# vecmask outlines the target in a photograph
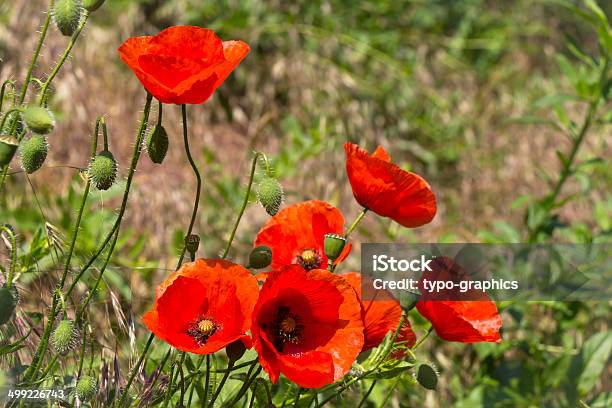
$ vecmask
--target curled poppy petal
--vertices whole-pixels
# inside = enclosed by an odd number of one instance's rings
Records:
[[[416,305],[417,310],[430,321],[438,336],[446,341],[465,342],[501,342],[501,337],[499,331],[502,325],[502,320],[495,304],[484,292],[472,289],[465,292],[460,292],[458,284],[456,289],[448,289],[433,293],[423,291]],[[427,279],[431,281],[456,281],[469,279],[469,275],[453,260],[447,257],[434,258],[430,265],[431,271],[425,271],[421,279]]]
[[[361,317],[361,307],[354,291],[347,281],[341,277],[324,270],[315,269],[308,272],[298,265],[290,265],[268,274],[253,313],[253,324],[251,328],[254,346],[258,353],[260,362],[272,381],[276,383],[281,372],[290,380],[303,387],[316,388],[332,383],[345,375],[351,367],[364,344],[363,323]]]
[[[249,46],[241,41],[232,41],[222,42],[213,30],[192,26],[175,26],[163,30],[155,36],[132,37],[127,39],[118,49],[121,58],[133,71],[147,91],[163,103],[182,104],[199,104],[205,102],[223,82],[249,52]]]
[[[406,227],[417,227],[431,222],[436,213],[436,200],[429,184],[421,177],[413,173],[402,170],[390,161],[390,157],[384,149],[379,146],[372,155],[355,144],[346,143],[345,147],[347,172],[354,196],[358,203],[364,207],[382,216],[390,218]]]
[[[341,275],[352,286],[361,302],[362,308],[362,317],[364,325],[364,333],[365,337],[364,346],[362,351],[366,351],[381,344],[387,334],[395,332],[399,324],[402,314],[402,310],[398,300],[397,301],[389,291],[376,289],[371,285],[372,279],[355,272],[349,272]],[[397,337],[395,342],[404,342],[409,347],[414,345],[416,341],[416,337],[411,327],[410,322],[406,319],[403,324]],[[361,285],[364,278],[368,284],[366,285]]]
[[[216,352],[236,340],[242,340],[246,347],[251,347],[251,340],[247,334],[251,324],[252,311],[257,300],[259,288],[255,277],[242,266],[222,260],[212,260],[200,259],[196,261],[185,264],[157,288],[155,304],[143,317],[144,324],[158,337],[180,350],[200,354],[208,354]]]
[[[338,209],[323,201],[312,200],[291,205],[286,207],[270,219],[262,228],[257,235],[253,246],[266,245],[272,249],[272,259],[271,268],[275,269],[292,264],[297,264],[308,270],[328,268],[328,259],[324,251],[324,244],[325,234],[330,233],[342,234],[344,227],[344,218]],[[349,242],[345,247],[335,263],[339,263],[347,257],[352,247]]]

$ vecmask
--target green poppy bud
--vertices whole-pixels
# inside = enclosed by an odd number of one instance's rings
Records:
[[[55,350],[59,353],[65,355],[76,346],[78,333],[73,320],[65,319],[59,322],[51,335],[51,342]]]
[[[76,385],[75,390],[76,394],[80,401],[88,401],[94,398],[97,392],[97,382],[94,378],[90,376],[84,375],[78,381]]]
[[[82,4],[84,8],[90,12],[94,12],[95,11],[101,7],[105,1],[106,0],[83,0]]]
[[[22,143],[20,155],[21,157],[21,166],[26,173],[31,174],[38,170],[43,164],[47,156],[48,150],[48,145],[44,136],[40,135],[36,135]]]
[[[415,375],[416,379],[420,385],[427,389],[431,390],[435,390],[437,386],[438,380],[438,374],[436,370],[432,364],[423,363],[417,366]]]
[[[239,340],[236,340],[228,345],[226,348],[226,353],[230,362],[232,363],[239,360],[243,356],[246,351],[246,348],[243,342]]]
[[[83,11],[82,5],[80,0],[56,0],[53,9],[53,15],[55,23],[59,31],[65,36],[71,36],[76,30],[79,24]]]
[[[161,164],[165,157],[168,150],[169,142],[168,136],[166,131],[164,127],[160,125],[156,125],[150,134],[149,138],[147,142],[147,151],[149,156],[153,162],[157,164]]]
[[[330,234],[325,234],[324,243],[324,250],[326,255],[331,261],[335,261],[339,257],[343,250],[346,244],[347,240],[343,236],[336,234]]]
[[[97,189],[102,190],[108,190],[115,182],[117,174],[117,164],[112,153],[108,150],[104,150],[99,153],[92,161],[89,166],[88,173],[88,177]]]
[[[251,252],[249,256],[249,268],[260,269],[264,268],[270,265],[272,261],[272,252],[271,248],[265,245],[261,245],[254,248]]]
[[[0,167],[4,167],[6,165],[10,163],[16,152],[18,147],[18,140],[11,136],[2,135],[0,138]]]
[[[278,212],[283,200],[283,190],[281,184],[274,178],[266,176],[260,182],[258,186],[257,196],[259,201],[269,215],[273,216]]]
[[[47,134],[51,132],[55,125],[55,120],[51,111],[46,108],[39,106],[29,105],[23,112],[23,118],[27,126],[33,133],[42,134]]]
[[[18,302],[18,294],[16,290],[15,285],[12,285],[10,289],[5,286],[0,289],[0,325],[6,324],[12,317],[14,313],[16,306]]]

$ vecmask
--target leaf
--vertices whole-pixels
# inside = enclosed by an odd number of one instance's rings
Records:
[[[612,352],[612,331],[607,331],[598,333],[589,338],[583,345],[579,354],[574,357],[567,377],[573,380],[579,395],[585,395],[593,389],[605,368]]]
[[[23,343],[27,338],[29,336],[30,332],[27,333],[27,334],[18,340],[14,343],[6,345],[0,347],[0,355],[10,354],[17,351],[23,347]]]

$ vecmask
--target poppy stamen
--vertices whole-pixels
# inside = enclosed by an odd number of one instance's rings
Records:
[[[318,251],[314,249],[308,248],[302,251],[295,259],[295,263],[301,265],[304,269],[308,271],[314,269],[320,268],[322,262],[322,258]]]
[[[282,351],[286,343],[298,344],[301,340],[304,327],[299,316],[291,313],[288,307],[281,306],[278,311],[277,317],[275,322],[273,325],[274,344],[278,351]]]
[[[213,320],[209,318],[205,318],[197,320],[191,323],[187,329],[187,334],[195,340],[197,344],[201,346],[205,345],[208,339],[217,331],[219,327],[215,324]]]

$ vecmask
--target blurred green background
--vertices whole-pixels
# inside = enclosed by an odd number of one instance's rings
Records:
[[[45,167],[27,180],[14,160],[12,174],[0,200],[0,222],[14,224],[21,238],[20,283],[33,320],[43,311],[51,283],[57,278],[57,261],[73,223],[84,183],[77,170],[87,166],[91,130],[96,117],[104,114],[109,127],[111,149],[120,161],[120,174],[125,174],[144,95],[138,81],[119,59],[115,49],[129,36],[153,34],[170,25],[191,24],[212,28],[224,39],[243,39],[253,48],[250,54],[208,103],[189,108],[191,145],[204,176],[203,202],[195,230],[202,238],[199,256],[216,257],[224,246],[244,193],[253,149],[268,153],[286,190],[288,204],[312,198],[327,200],[342,209],[348,223],[359,213],[344,172],[343,143],[348,139],[370,149],[383,144],[397,164],[425,176],[436,193],[440,209],[433,224],[411,231],[386,220],[368,216],[354,237],[358,241],[439,242],[610,242],[612,202],[610,152],[612,112],[608,89],[576,157],[577,167],[562,189],[563,205],[547,206],[541,202],[554,186],[572,142],[563,129],[579,127],[586,113],[586,103],[598,85],[594,61],[601,57],[597,13],[577,2],[543,1],[430,0],[360,1],[200,1],[109,0],[94,14],[72,58],[56,82],[51,105],[59,119]],[[502,304],[505,341],[500,345],[459,345],[428,339],[418,354],[436,365],[441,376],[437,392],[421,390],[408,373],[402,376],[388,406],[475,407],[612,406],[610,300],[591,303]],[[179,108],[169,107],[163,113],[171,141],[169,156],[161,167],[142,156],[128,208],[126,227],[96,304],[100,309],[98,341],[127,361],[135,345],[118,339],[146,336],[138,317],[153,299],[153,289],[173,266],[189,220],[195,182],[181,146]],[[40,0],[0,1],[0,78],[22,78],[35,42],[45,3]],[[121,183],[108,192],[92,194],[77,250],[78,257],[86,260],[112,224],[122,191]],[[250,205],[229,258],[243,262],[256,232],[268,218],[261,207]],[[51,34],[36,73],[47,73],[66,43],[58,33]],[[377,387],[368,404],[378,407],[396,380],[390,380]],[[359,400],[359,388],[338,404],[348,406]],[[599,1],[601,14],[610,18],[612,2]],[[416,315],[410,316],[419,336],[426,323]],[[358,245],[346,268],[359,267]]]

